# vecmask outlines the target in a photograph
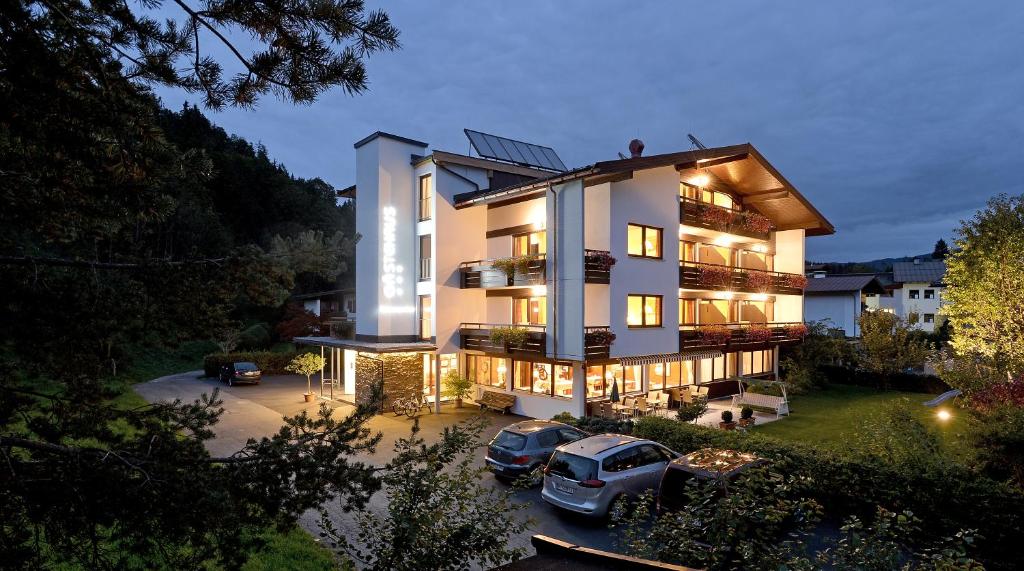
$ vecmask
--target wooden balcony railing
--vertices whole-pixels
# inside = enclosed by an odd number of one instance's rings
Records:
[[[615,261],[608,251],[600,250],[586,249],[584,252],[584,278],[585,283],[596,284],[610,284],[610,270]]]
[[[680,221],[684,225],[714,230],[761,240],[766,240],[770,237],[771,227],[770,221],[758,213],[740,210],[704,203],[688,198],[680,198]]]
[[[460,327],[460,345],[462,349],[527,357],[534,356],[544,356],[546,352],[546,326],[540,325],[470,323],[462,323]],[[499,327],[507,328],[512,327],[526,329],[528,333],[526,341],[518,346],[513,346],[507,343],[497,344],[491,341],[491,330]]]
[[[461,289],[476,288],[490,288],[541,285],[546,284],[546,258],[544,254],[529,256],[523,256],[527,258],[524,271],[517,270],[512,278],[502,271],[491,266],[495,259],[479,260],[465,262],[460,265],[461,280],[460,285]]]
[[[584,327],[584,355],[587,360],[596,359],[605,359],[609,358],[611,345],[614,341],[615,337],[608,326]]]
[[[806,278],[799,274],[766,271],[698,262],[680,262],[679,277],[679,286],[688,289],[722,290],[751,293],[767,293],[793,295],[801,295],[806,284]]]
[[[746,351],[766,349],[773,346],[801,342],[808,330],[802,322],[775,322],[773,323],[751,323],[691,324],[679,326],[679,340],[680,350],[693,349],[718,349],[724,351]]]

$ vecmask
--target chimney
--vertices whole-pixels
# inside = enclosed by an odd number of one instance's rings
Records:
[[[645,147],[643,142],[639,139],[634,139],[630,141],[628,147],[630,152],[631,158],[638,158],[642,156],[643,151]]]

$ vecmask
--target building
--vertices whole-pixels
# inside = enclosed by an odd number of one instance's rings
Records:
[[[945,262],[940,260],[924,260],[917,258],[912,261],[894,263],[892,272],[878,276],[888,294],[869,297],[866,302],[869,309],[879,309],[893,312],[925,332],[934,332],[946,320],[940,313],[944,288]]]
[[[443,376],[454,369],[476,382],[476,396],[487,390],[514,394],[516,413],[543,418],[562,412],[585,415],[588,402],[606,399],[614,384],[623,395],[692,384],[707,384],[712,396],[734,392],[738,375],[776,375],[779,345],[799,342],[803,335],[804,237],[834,233],[832,225],[750,144],[599,162],[569,171],[549,148],[466,131],[480,158],[435,150],[427,152],[427,143],[379,132],[356,143],[356,185],[345,193],[355,198],[357,223],[356,292],[359,311],[355,339],[305,338],[296,341],[321,347],[330,364],[324,371],[358,401],[367,397],[373,382],[383,378],[385,400],[421,392],[436,404]]]
[[[302,303],[304,309],[325,320],[329,319],[342,318],[353,321],[357,318],[355,288],[344,288],[319,292],[294,295],[291,299]]]
[[[867,300],[887,293],[875,274],[861,274],[827,275],[822,271],[812,271],[804,293],[804,318],[806,322],[826,320],[831,321],[831,326],[840,330],[848,337],[860,337],[859,319],[862,312],[868,310]]]

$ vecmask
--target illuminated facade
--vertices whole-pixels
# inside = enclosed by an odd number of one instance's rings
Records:
[[[354,339],[307,338],[299,341],[320,346],[332,356],[325,377],[336,379],[343,393],[360,392],[360,370],[384,375],[386,393],[421,391],[432,402],[450,370],[472,378],[478,395],[487,389],[517,396],[513,412],[545,419],[561,412],[587,414],[587,403],[606,399],[616,385],[620,396],[701,385],[714,397],[733,393],[737,376],[776,376],[779,346],[802,339],[804,237],[833,233],[831,224],[749,144],[602,162],[569,171],[552,171],[435,150],[428,153],[426,143],[378,132],[356,144],[357,184],[347,192],[356,199],[357,226],[356,286],[359,311]],[[421,383],[388,384],[388,354],[419,354]]]

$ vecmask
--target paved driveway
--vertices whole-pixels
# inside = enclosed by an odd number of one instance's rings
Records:
[[[181,400],[190,401],[219,388],[225,411],[219,423],[213,427],[216,437],[207,445],[213,455],[228,455],[240,449],[250,437],[257,438],[275,433],[282,424],[283,417],[295,415],[304,409],[315,414],[320,403],[304,403],[302,396],[306,389],[306,379],[294,376],[267,376],[260,385],[228,387],[213,379],[198,378],[202,371],[192,372],[164,377],[134,386],[135,390],[149,402]],[[611,547],[611,534],[606,524],[557,511],[541,499],[539,488],[515,492],[515,499],[527,506],[519,515],[533,521],[529,532],[514,538],[511,543],[533,552],[529,539],[532,534],[540,533],[585,546],[607,549]],[[386,413],[373,418],[368,425],[372,430],[383,432],[384,437],[376,452],[365,459],[377,464],[384,464],[391,456],[395,439],[409,435],[412,420]],[[475,408],[457,409],[445,406],[441,415],[425,414],[420,416],[421,435],[429,441],[436,441],[444,426],[453,424],[478,413]],[[490,426],[485,434],[488,439],[503,426],[523,419],[523,417],[486,413]],[[355,529],[351,516],[334,508],[332,515],[335,525],[353,537]],[[319,533],[317,513],[307,513],[299,522],[317,538]],[[384,494],[378,493],[370,500],[371,509],[381,510],[386,507]],[[486,475],[485,484],[505,490],[506,485]],[[336,414],[347,414],[353,408],[349,405],[335,403]],[[475,459],[479,466],[484,466],[482,450]]]

